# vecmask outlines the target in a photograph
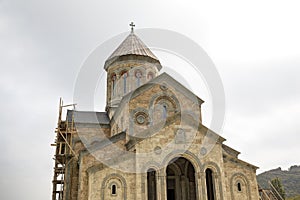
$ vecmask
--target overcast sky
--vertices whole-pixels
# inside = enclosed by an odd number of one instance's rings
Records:
[[[138,28],[159,28],[172,30],[185,35],[199,44],[208,54],[214,62],[223,82],[226,98],[226,118],[224,131],[221,135],[227,139],[226,143],[241,152],[240,158],[260,167],[260,172],[281,166],[286,169],[291,165],[300,164],[300,128],[299,124],[300,114],[300,28],[299,24],[300,14],[300,5],[298,1],[280,1],[268,0],[237,1],[161,0],[144,1],[138,0],[85,1],[71,0],[0,0],[0,67],[1,123],[0,130],[1,138],[0,199],[19,200],[38,200],[51,199],[53,164],[53,148],[49,145],[54,142],[59,96],[63,97],[66,103],[72,103],[73,87],[82,63],[93,49],[103,42],[118,34],[129,30],[128,24],[133,20]],[[201,94],[197,94],[206,101]],[[104,110],[102,106],[97,110]]]

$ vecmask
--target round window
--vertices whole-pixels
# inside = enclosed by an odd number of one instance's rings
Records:
[[[145,123],[145,116],[141,115],[138,115],[136,119],[139,124],[141,124]]]
[[[140,125],[143,125],[147,123],[148,119],[148,115],[146,113],[142,112],[139,112],[135,114],[135,122]]]

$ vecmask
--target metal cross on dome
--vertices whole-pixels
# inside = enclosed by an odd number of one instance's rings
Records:
[[[134,28],[135,26],[134,22],[132,22],[128,25],[131,26],[131,32],[133,33],[134,32]]]

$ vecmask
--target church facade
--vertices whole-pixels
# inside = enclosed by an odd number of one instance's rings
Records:
[[[105,62],[104,68],[107,72],[106,99],[106,112],[68,110],[66,120],[61,120],[63,104],[60,105],[59,120],[55,145],[56,146],[52,200],[130,200],[137,199],[160,200],[258,200],[259,198],[256,176],[257,167],[238,158],[239,152],[224,144],[225,139],[202,124],[202,118],[201,105],[205,102],[165,72],[160,74],[162,67],[158,59],[133,31],[128,36]]]

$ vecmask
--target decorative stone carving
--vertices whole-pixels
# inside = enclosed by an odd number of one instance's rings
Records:
[[[160,86],[161,90],[166,91],[168,88],[166,83],[162,83]]]
[[[154,148],[155,155],[156,154],[161,154],[162,150],[161,147],[157,146]]]
[[[181,144],[186,142],[186,138],[185,131],[183,129],[179,129],[176,131],[175,138],[175,143],[177,144]]]
[[[204,147],[203,146],[200,150],[200,154],[204,156],[205,155],[207,154],[207,149]]]
[[[148,114],[144,112],[138,112],[136,113],[134,118],[136,123],[139,125],[143,125],[147,124],[149,120],[148,118]]]

